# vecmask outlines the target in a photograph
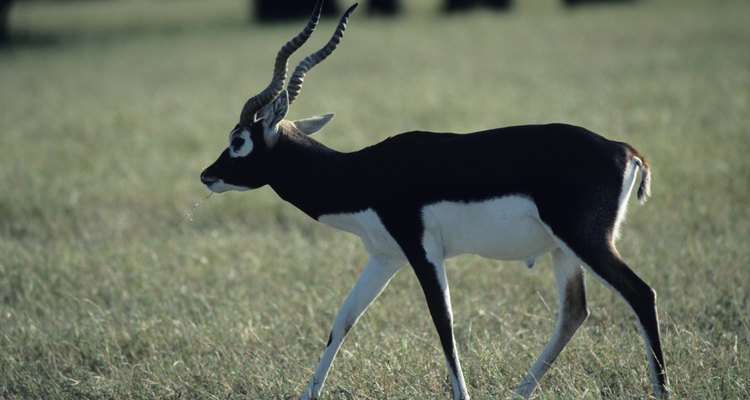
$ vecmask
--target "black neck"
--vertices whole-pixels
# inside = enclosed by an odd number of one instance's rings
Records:
[[[346,183],[354,180],[346,178],[350,171],[345,166],[345,154],[329,148],[309,137],[295,132],[282,135],[273,150],[273,162],[270,186],[280,197],[315,219],[324,214],[341,212],[349,210],[356,211],[358,202],[355,198],[358,194],[356,189]]]

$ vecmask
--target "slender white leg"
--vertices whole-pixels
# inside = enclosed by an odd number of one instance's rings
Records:
[[[556,278],[558,294],[559,311],[555,329],[550,340],[514,392],[514,397],[528,398],[536,387],[539,381],[589,314],[586,303],[583,269],[578,260],[564,254],[562,250],[558,249],[552,252],[554,273]]]
[[[369,305],[374,301],[387,285],[391,278],[400,270],[403,265],[401,261],[384,262],[376,259],[370,258],[357,282],[344,301],[336,316],[328,343],[313,375],[301,399],[314,399],[318,397],[336,355],[341,346],[346,335]]]

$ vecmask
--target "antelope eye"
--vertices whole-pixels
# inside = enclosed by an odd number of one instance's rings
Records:
[[[230,144],[232,150],[236,152],[238,152],[245,142],[245,139],[239,136],[233,139]]]

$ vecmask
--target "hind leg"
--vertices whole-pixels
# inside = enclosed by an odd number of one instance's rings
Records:
[[[587,307],[584,280],[584,272],[578,259],[566,255],[558,249],[552,252],[553,267],[557,285],[559,311],[554,331],[550,340],[514,392],[515,397],[526,398],[530,396],[539,381],[560,353],[589,314]]]
[[[585,251],[580,253],[584,261],[593,273],[612,289],[623,297],[635,313],[640,326],[646,349],[649,366],[649,370],[655,394],[659,398],[669,398],[668,381],[660,337],[656,303],[656,292],[635,273],[622,259],[613,245],[607,245],[597,251]]]

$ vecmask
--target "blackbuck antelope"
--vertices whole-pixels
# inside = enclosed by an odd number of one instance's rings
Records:
[[[302,398],[317,398],[336,355],[350,329],[392,278],[408,262],[418,278],[445,355],[454,399],[469,399],[454,338],[452,312],[444,259],[466,252],[500,260],[523,260],[530,268],[537,257],[551,252],[558,293],[559,313],[552,337],[511,396],[527,397],[588,315],[583,272],[587,269],[624,298],[636,314],[645,343],[653,387],[657,397],[668,397],[668,384],[657,319],[655,291],[628,267],[615,248],[619,227],[624,218],[629,196],[641,172],[636,198],[643,204],[650,194],[649,166],[644,157],[629,144],[612,141],[580,127],[559,124],[506,127],[468,134],[412,132],[397,135],[351,154],[334,151],[309,137],[332,119],[333,113],[295,121],[284,120],[289,106],[299,94],[307,70],[331,54],[341,39],[354,6],[345,12],[328,44],[300,61],[284,90],[288,57],[308,39],[319,21],[320,1],[303,31],[284,45],[278,53],[271,85],[245,103],[237,125],[230,131],[228,148],[201,175],[201,181],[213,192],[253,189],[268,185],[281,197],[317,221],[360,236],[370,258],[336,316],[325,350]]]

